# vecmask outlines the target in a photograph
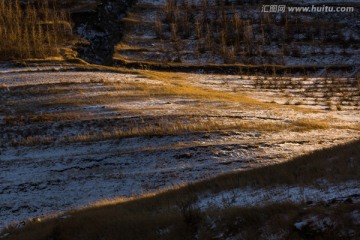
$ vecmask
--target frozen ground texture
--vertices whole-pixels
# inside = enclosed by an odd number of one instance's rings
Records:
[[[4,69],[0,73],[0,228],[15,222],[90,204],[101,200],[136,195],[167,188],[210,177],[222,173],[247,169],[282,162],[310,151],[350,141],[359,138],[360,114],[353,106],[339,111],[325,110],[315,104],[296,107],[282,105],[284,93],[273,90],[260,90],[255,87],[255,77],[241,77],[213,75],[181,74],[181,83],[191,88],[209,91],[209,97],[205,99],[179,93],[159,90],[155,94],[152,90],[175,86],[169,74],[169,81],[150,79],[141,75],[92,72],[50,72],[39,69]],[[250,196],[258,192],[265,194],[249,200],[249,204],[256,204],[269,196],[269,201],[298,200],[305,194],[306,198],[325,199],[359,192],[359,183],[349,182],[342,187],[330,185],[331,195],[319,189],[278,188],[253,191],[249,189],[240,190],[232,195],[226,192],[216,196],[204,196],[199,205],[216,205],[223,196],[235,197],[235,204],[243,205],[235,196]],[[217,123],[221,126],[236,124],[259,125],[258,130],[239,127],[177,132],[157,134],[151,131],[146,134],[138,134],[136,130],[151,126],[170,126],[178,124],[198,124]],[[298,130],[294,128],[281,128],[277,130],[265,130],[261,125],[282,124],[291,124],[305,119],[316,121],[326,120],[328,127]],[[262,102],[279,102],[266,105],[247,105],[239,101],[224,101],[211,97],[212,90],[233,96],[246,94]],[[292,99],[302,98],[301,93],[294,93]],[[127,132],[127,136],[110,134],[117,132]],[[294,197],[288,198],[288,191],[294,193]]]
[[[307,203],[312,203],[336,201],[343,201],[352,196],[356,196],[354,203],[359,201],[360,186],[359,182],[345,182],[337,185],[325,184],[322,186],[315,187],[299,186],[284,186],[254,189],[250,188],[221,192],[217,194],[210,194],[199,197],[199,201],[197,202],[197,206],[202,209],[212,207],[218,208],[231,207],[248,207],[263,206],[268,204],[272,204],[280,202]]]

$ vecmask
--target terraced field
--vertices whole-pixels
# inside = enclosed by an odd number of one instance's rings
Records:
[[[291,66],[315,65],[319,66],[334,65],[359,65],[359,52],[360,36],[359,26],[358,1],[337,1],[333,0],[323,1],[314,0],[294,1],[279,1],[266,4],[279,4],[289,6],[350,6],[355,8],[354,12],[332,13],[321,12],[313,13],[290,12],[278,13],[261,12],[264,1],[183,1],[161,0],[157,1],[141,0],[131,8],[127,15],[123,20],[125,27],[125,34],[116,48],[115,59],[125,62],[151,62],[167,64],[169,63],[197,65],[212,64],[220,65],[238,63],[252,65],[273,64]]]
[[[352,85],[356,78],[349,79],[353,94],[352,101],[348,101],[339,109],[333,108],[329,109],[320,96],[318,102],[306,103],[304,99],[309,91],[296,92],[269,87],[258,87],[257,76],[193,74],[140,71],[136,73],[126,73],[79,71],[59,67],[30,69],[2,68],[0,72],[0,172],[0,229],[12,223],[44,215],[49,215],[112,198],[127,197],[170,188],[220,174],[279,163],[310,151],[350,141],[360,137],[360,120],[357,87]],[[326,81],[320,78],[308,78],[307,82]],[[303,103],[294,105],[286,103],[291,93],[291,101]],[[299,82],[303,78],[293,78]]]

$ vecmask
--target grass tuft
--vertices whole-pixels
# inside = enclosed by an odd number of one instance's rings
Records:
[[[0,60],[28,59],[29,58],[45,58],[59,55],[58,47],[65,42],[71,35],[72,30],[66,13],[56,9],[55,4],[51,5],[47,0],[28,1],[23,6],[19,0],[10,1],[6,0],[0,0],[0,34],[1,38],[0,45]]]

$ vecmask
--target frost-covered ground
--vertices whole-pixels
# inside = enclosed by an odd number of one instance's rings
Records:
[[[351,111],[342,112],[340,111],[327,112],[329,117],[333,115],[337,118],[346,118],[358,121],[358,110],[360,110],[360,80],[352,77],[341,77],[337,78],[319,77],[282,77],[260,76],[226,75],[210,75],[194,74],[189,76],[189,80],[194,86],[203,87],[211,86],[212,89],[240,94],[243,93],[256,99],[266,102],[271,102],[281,104],[301,106],[305,106],[312,109],[336,109],[337,106],[339,110],[346,109]],[[289,114],[288,110],[285,114]]]
[[[331,111],[316,107],[309,109],[285,106],[281,104],[245,106],[240,102],[222,101],[216,98],[200,99],[192,96],[171,93],[155,94],[148,90],[170,85],[172,83],[137,75],[110,73],[65,71],[51,72],[40,69],[8,69],[3,67],[0,72],[0,229],[13,222],[55,213],[107,199],[136,195],[168,188],[232,171],[237,171],[282,162],[310,151],[350,141],[360,137],[358,128],[360,117],[357,110],[349,107],[339,111]],[[166,134],[130,135],[126,138],[118,137],[102,138],[102,134],[160,124],[186,123],[196,116],[197,124],[211,120],[222,125],[234,123],[260,124],[291,123],[301,119],[327,120],[329,127],[322,129],[306,129],[302,131],[283,129],[267,131],[262,129],[248,130],[239,128],[216,131],[185,132],[180,134]],[[181,83],[196,88],[214,90],[234,95],[246,94],[263,102],[268,102],[269,98],[280,103],[283,97],[275,90],[261,90],[254,87],[254,81],[244,77],[213,75],[186,74]],[[360,189],[357,183],[347,183],[345,189],[333,186],[331,195],[315,189],[291,189],[295,200],[302,198],[299,194],[316,192],[317,199],[334,197],[338,192],[343,197]],[[268,190],[269,196],[276,192],[280,200],[287,200],[288,189],[276,188]],[[236,194],[252,195],[251,189],[239,190]],[[218,195],[202,201],[217,203]],[[86,140],[86,136],[100,136],[91,140]],[[259,197],[256,202],[263,200]]]
[[[335,184],[323,183],[316,187],[302,186],[283,186],[264,188],[258,188],[254,189],[249,187],[244,189],[239,188],[234,190],[221,192],[216,194],[208,194],[201,196],[196,204],[200,209],[205,209],[210,207],[214,208],[235,207],[246,207],[263,206],[265,205],[283,202],[304,203],[313,203],[337,201],[342,202],[351,197],[351,202],[360,202],[360,182],[353,182],[348,182]]]

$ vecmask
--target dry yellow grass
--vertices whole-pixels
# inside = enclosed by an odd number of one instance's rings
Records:
[[[119,43],[121,44],[116,45],[115,50],[118,51],[147,51],[148,49],[136,46],[125,44],[127,43]]]
[[[7,84],[0,84],[0,90],[8,90],[9,88]]]
[[[187,74],[185,73],[164,72],[160,72],[144,70],[138,72],[148,78],[162,81],[169,84],[164,86],[163,87],[161,93],[171,95],[179,95],[193,97],[198,98],[203,100],[216,101],[228,101],[240,103],[247,105],[255,106],[259,106],[266,107],[271,105],[269,104],[263,103],[256,100],[243,95],[235,94],[211,89],[207,89],[194,86],[186,83]]]
[[[172,72],[162,72],[146,70],[139,70],[139,73],[146,77],[150,79],[159,80],[169,84],[164,86],[160,89],[158,91],[154,91],[154,93],[162,94],[175,95],[185,96],[207,101],[221,101],[226,102],[239,103],[243,105],[246,109],[252,108],[265,109],[277,109],[281,108],[287,110],[291,109],[303,113],[309,113],[318,112],[317,110],[305,108],[297,106],[287,106],[281,105],[274,103],[269,103],[261,102],[253,98],[247,96],[243,93],[238,93],[216,90],[208,88],[203,88],[192,85],[186,82],[188,74],[184,73]]]
[[[154,136],[168,136],[175,135],[218,132],[227,131],[247,131],[270,132],[292,131],[297,132],[331,128],[326,123],[313,121],[309,120],[306,124],[302,121],[295,121],[294,123],[272,122],[261,121],[257,122],[243,120],[228,122],[224,120],[208,120],[205,118],[188,116],[186,119],[180,118],[171,120],[159,117],[149,122],[140,122],[131,124],[128,129],[124,130],[115,128],[111,131],[87,132],[74,136],[57,139],[57,141],[65,143],[82,142],[92,142],[133,137]],[[26,124],[58,122],[70,122],[74,120],[86,120],[92,118],[86,115],[74,113],[65,113],[58,115],[54,114],[38,115],[30,116],[27,118],[20,118],[6,119],[6,124],[17,125]],[[41,144],[50,144],[55,141],[55,138],[51,138],[47,136],[31,136],[19,141],[17,141],[12,144],[31,146]]]
[[[308,119],[302,118],[304,119],[298,119],[292,122],[293,126],[295,129],[299,129],[300,131],[304,130],[321,129],[326,129],[330,128],[330,124],[325,120],[320,120],[312,119],[306,118]]]
[[[186,122],[182,119],[169,121],[169,120],[159,118],[156,123],[152,122],[147,123],[145,122],[126,130],[115,129],[111,131],[106,131],[95,133],[87,133],[65,139],[64,142],[81,142],[98,141],[131,137],[148,136],[156,136],[175,135],[192,133],[225,131],[229,130],[240,131],[254,131],[277,132],[286,130],[287,131],[305,131],[330,128],[325,123],[319,122],[311,122],[304,124],[302,121],[293,123],[273,122],[253,122],[247,121],[227,122],[219,120],[207,120],[199,118],[194,118],[188,117]]]
[[[0,59],[3,60],[22,59],[33,58],[45,58],[51,56],[55,56],[59,54],[58,50],[59,46],[65,42],[71,34],[72,30],[66,14],[60,10],[56,10],[55,7],[49,5],[48,1],[28,1],[25,5],[21,6],[19,1],[10,1],[0,0],[0,33],[1,37],[0,46]]]

